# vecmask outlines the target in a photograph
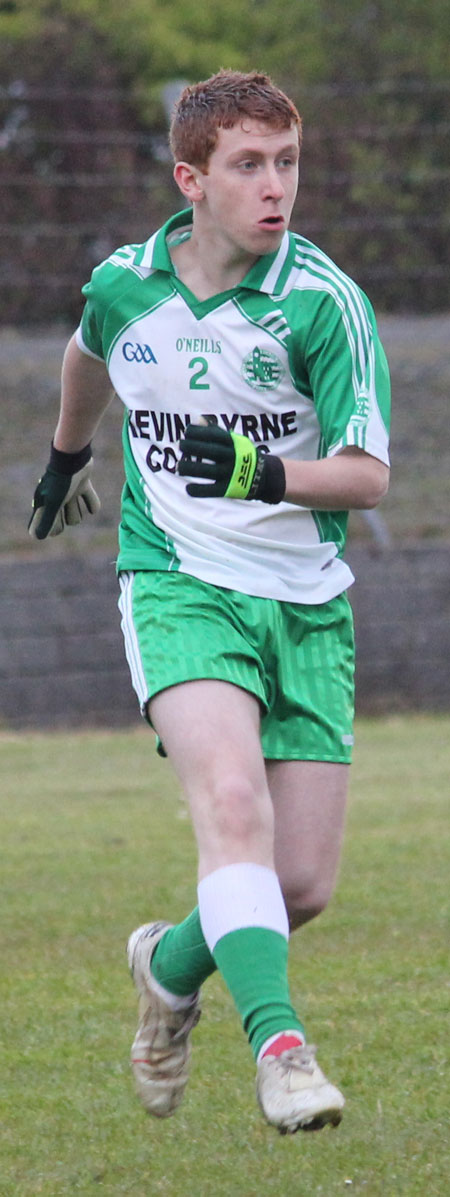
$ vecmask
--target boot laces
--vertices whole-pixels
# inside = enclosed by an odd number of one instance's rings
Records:
[[[316,1050],[316,1046],[308,1044],[309,1045],[301,1045],[297,1048],[290,1048],[279,1057],[280,1062],[288,1069],[294,1069],[305,1072],[312,1075],[316,1066],[315,1054]]]

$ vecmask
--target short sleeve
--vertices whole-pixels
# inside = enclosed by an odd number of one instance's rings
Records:
[[[75,335],[79,348],[88,355],[103,361],[104,355],[98,307],[96,301],[95,270],[92,279],[82,288],[82,292],[86,299],[85,305],[81,321]]]
[[[387,360],[378,335],[374,313],[366,296],[353,284],[344,295],[323,295],[306,345],[306,360],[313,398],[321,431],[321,456],[333,456],[347,446],[356,446],[389,465],[390,383]]]

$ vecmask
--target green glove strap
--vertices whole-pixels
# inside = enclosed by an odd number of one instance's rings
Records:
[[[258,461],[257,449],[253,442],[246,436],[231,432],[235,453],[235,465],[224,497],[235,499],[245,499],[250,491]]]

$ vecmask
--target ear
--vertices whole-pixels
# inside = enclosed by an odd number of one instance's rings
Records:
[[[173,176],[176,183],[183,195],[192,202],[197,202],[205,197],[202,185],[202,174],[199,169],[185,162],[177,162],[174,168]]]

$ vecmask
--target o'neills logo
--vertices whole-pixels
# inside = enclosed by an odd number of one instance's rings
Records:
[[[255,347],[253,351],[245,357],[241,369],[241,375],[249,385],[255,389],[263,391],[275,389],[281,381],[285,372],[283,365],[276,355],[265,350]]]

